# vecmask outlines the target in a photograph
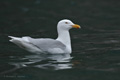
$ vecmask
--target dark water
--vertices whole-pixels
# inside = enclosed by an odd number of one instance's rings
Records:
[[[118,0],[81,0],[51,0],[53,1],[47,0],[31,0],[27,1],[23,0],[5,0],[0,2],[0,58],[0,80],[62,80],[116,80],[120,80],[120,1]],[[72,54],[60,55],[43,55],[33,54],[25,51],[13,44],[8,41],[9,40],[8,35],[19,36],[19,37],[23,36],[40,37],[48,37],[57,38],[56,25],[58,21],[65,18],[70,19],[75,23],[80,24],[82,28],[81,30],[74,29],[70,31],[71,35],[73,51]]]

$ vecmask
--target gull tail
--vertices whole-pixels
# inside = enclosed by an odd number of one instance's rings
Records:
[[[7,37],[11,38],[9,41],[19,46],[19,47],[23,48],[23,39],[18,37],[9,36]]]
[[[41,50],[39,48],[32,44],[31,43],[28,38],[29,38],[31,37],[26,37],[18,38],[20,37],[7,36],[12,39],[9,40],[9,41],[17,45],[21,48],[26,50],[30,52],[37,53],[41,52]]]
[[[21,41],[21,38],[10,36],[7,37],[12,38],[8,41],[15,43],[13,42],[15,41],[18,40],[16,41]]]

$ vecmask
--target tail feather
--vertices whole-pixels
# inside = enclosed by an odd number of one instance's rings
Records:
[[[15,38],[17,37],[9,36],[7,37],[11,38]]]
[[[17,40],[18,41],[22,40],[21,39],[21,38],[10,36],[7,37],[12,38],[8,41],[13,42]]]
[[[9,36],[8,37],[12,39],[10,40],[9,41],[11,42],[19,46],[19,47],[24,49],[30,52],[34,52],[32,53],[36,52],[34,53],[38,52],[41,52],[41,50],[37,47],[31,44],[28,38],[29,37],[23,37],[21,38],[17,37]]]
[[[11,38],[9,41],[17,45],[22,48],[24,48],[23,42],[22,38],[21,38],[10,36],[7,37]]]

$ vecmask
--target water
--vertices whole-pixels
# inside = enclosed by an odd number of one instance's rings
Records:
[[[95,0],[62,0],[58,1],[54,0],[53,1],[41,0],[32,0],[28,1],[20,0],[17,1],[13,0],[3,0],[5,1],[1,1],[0,25],[0,38],[1,36],[0,43],[0,80],[62,80],[60,79],[67,80],[120,80],[119,74],[120,74],[120,38],[120,27],[119,29],[120,23],[119,24],[120,19],[120,15],[119,17],[120,11],[120,1],[114,0],[108,0],[110,1],[104,0],[97,1]],[[73,51],[72,54],[58,55],[42,55],[34,54],[27,52],[13,44],[8,41],[9,40],[8,35],[18,36],[22,36],[41,37],[48,37],[55,38],[57,37],[56,30],[56,25],[59,20],[63,19],[66,18],[71,19],[74,23],[79,24],[80,24],[82,28],[78,30],[74,29],[70,30],[72,42]]]

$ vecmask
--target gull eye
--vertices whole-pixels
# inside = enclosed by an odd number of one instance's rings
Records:
[[[65,24],[68,24],[68,22],[65,22]]]

